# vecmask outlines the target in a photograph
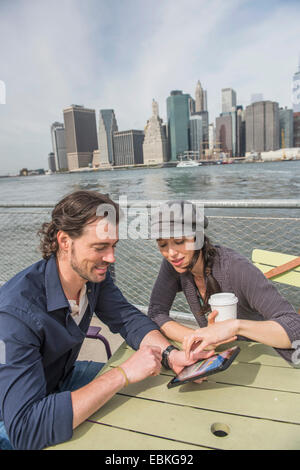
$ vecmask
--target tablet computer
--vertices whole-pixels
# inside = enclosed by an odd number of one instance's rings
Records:
[[[175,377],[168,383],[167,387],[170,388],[178,386],[188,382],[197,380],[222,371],[228,368],[233,361],[240,352],[240,348],[236,346],[221,352],[210,357],[210,358],[199,361],[189,366],[187,366]]]

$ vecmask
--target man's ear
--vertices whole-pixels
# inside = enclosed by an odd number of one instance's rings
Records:
[[[57,232],[57,240],[59,248],[62,252],[67,252],[69,249],[71,243],[71,239],[67,233],[61,230]]]

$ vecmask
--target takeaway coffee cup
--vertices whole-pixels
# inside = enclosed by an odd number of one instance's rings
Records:
[[[237,308],[238,298],[232,293],[218,293],[212,295],[209,299],[208,303],[210,304],[212,311],[217,309],[218,313],[215,320],[217,322],[237,318]]]

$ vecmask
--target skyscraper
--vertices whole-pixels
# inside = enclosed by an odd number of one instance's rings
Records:
[[[181,90],[171,91],[170,95],[167,99],[167,109],[168,131],[171,153],[171,160],[176,161],[179,156],[189,149],[189,102],[190,94],[183,94]]]
[[[228,113],[232,112],[232,108],[236,108],[236,92],[231,88],[226,88],[222,89],[222,114],[224,113]]]
[[[48,154],[48,167],[51,172],[55,172],[56,171],[55,156],[54,152],[52,152]]]
[[[66,145],[68,165],[69,170],[73,170],[90,166],[92,163],[93,155],[93,151],[98,149],[96,122],[95,110],[82,107],[84,106],[72,105],[63,111],[66,136]]]
[[[251,151],[259,152],[279,149],[279,107],[277,102],[265,101],[254,103],[246,107],[246,152],[253,152]]]
[[[283,108],[279,108],[279,132],[280,144],[280,148],[292,148],[293,146],[293,113],[292,109]]]
[[[190,150],[198,153],[198,158],[201,159],[204,150],[208,148],[208,142],[209,138],[208,131],[208,111],[203,111],[194,114],[190,118],[189,128],[190,142]]]
[[[209,148],[212,152],[215,147],[216,141],[216,131],[215,127],[213,123],[212,123],[210,124],[209,125]]]
[[[145,129],[145,136],[143,146],[144,164],[153,164],[166,162],[168,159],[168,143],[167,138],[163,124],[162,119],[159,117],[158,104],[154,99],[152,105],[152,116],[147,122]]]
[[[203,89],[199,80],[198,81],[196,86],[195,95],[195,111],[198,112],[207,111],[207,94],[206,90]]]
[[[190,95],[189,97],[189,114],[191,115],[195,113],[195,105],[196,107],[195,101]]]
[[[293,114],[293,146],[296,147],[300,147],[300,112]]]
[[[216,140],[220,145],[220,151],[227,153],[231,157],[233,154],[233,122],[231,113],[226,114],[222,114],[216,118]]]
[[[67,155],[66,148],[65,135],[65,131],[64,124],[58,122],[54,122],[51,126],[51,131],[52,145],[55,161],[56,171],[63,170],[67,170],[68,168]]]
[[[129,130],[127,131],[122,131],[114,132],[113,136],[114,150],[115,165],[118,166],[138,164],[143,164],[143,148],[144,132],[140,130]]]
[[[99,129],[98,138],[100,158],[100,166],[107,165],[114,165],[114,160],[113,137],[113,133],[118,131],[118,127],[114,111],[113,109],[106,109],[100,110],[99,117]]]
[[[246,149],[246,140],[245,119],[245,111],[242,106],[237,106],[236,117],[236,156],[240,157],[245,155]]]
[[[296,113],[300,112],[300,55],[299,57],[299,61],[298,70],[293,76],[293,98],[292,96],[293,102],[293,112]]]

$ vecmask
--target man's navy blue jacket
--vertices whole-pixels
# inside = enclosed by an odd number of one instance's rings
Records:
[[[140,342],[148,332],[158,329],[157,325],[128,302],[113,282],[108,272],[104,281],[99,284],[87,282],[87,293],[89,304],[81,323],[77,326],[71,315],[69,303],[63,291],[57,269],[56,260],[53,255],[48,261],[41,260],[18,274],[0,288],[0,339],[1,343],[0,372],[0,420],[4,422],[12,446],[16,449],[39,449],[68,440],[72,437],[72,427],[73,415],[70,391],[59,392],[59,386],[71,372],[86,334],[91,319],[94,312],[110,329],[113,333],[119,333],[132,348],[138,349]]]

